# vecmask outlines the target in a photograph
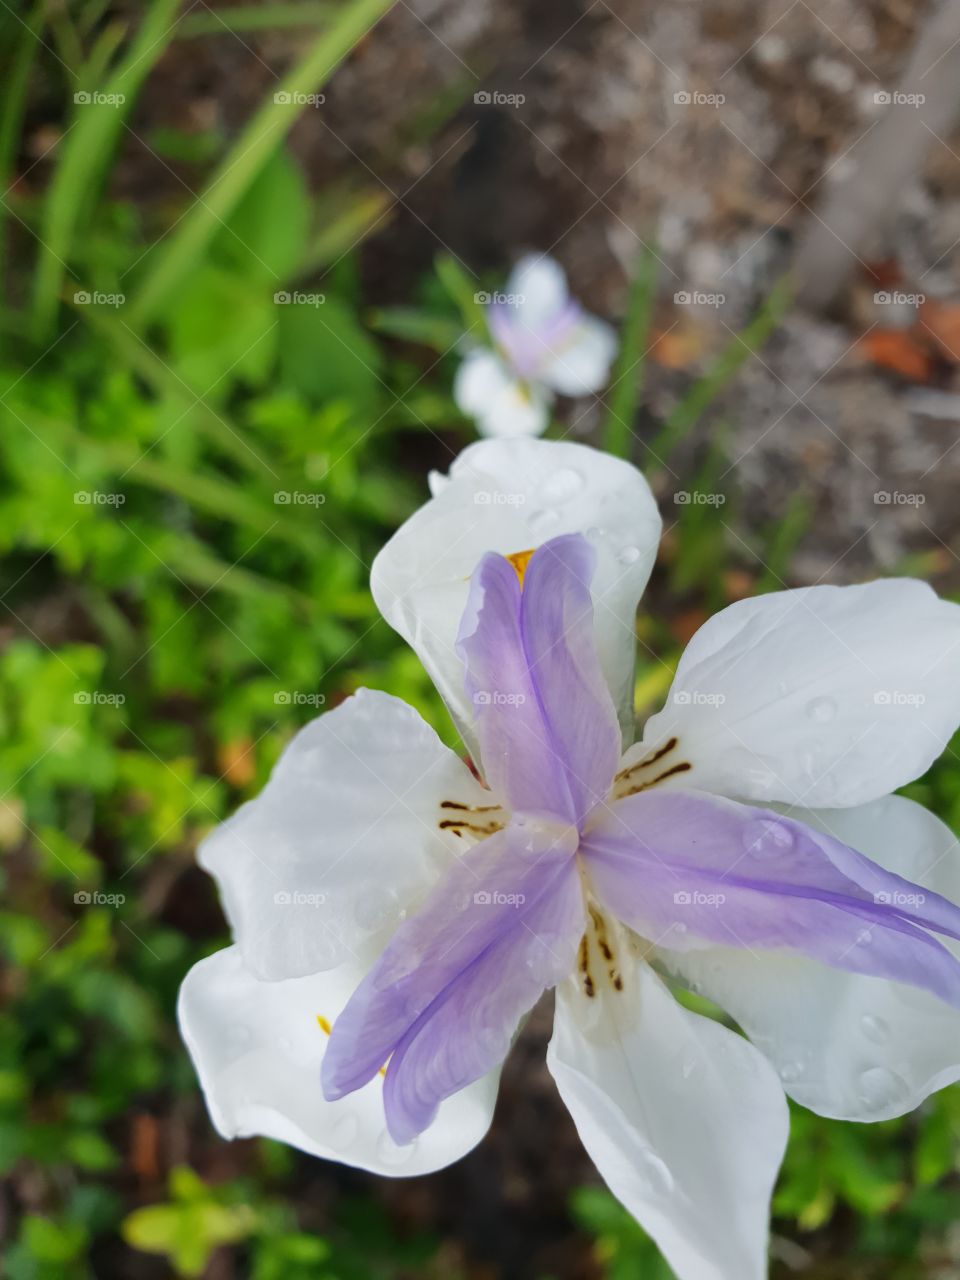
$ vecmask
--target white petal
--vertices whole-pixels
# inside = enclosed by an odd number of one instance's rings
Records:
[[[549,422],[549,403],[542,389],[519,381],[498,356],[486,350],[478,350],[467,356],[458,370],[454,385],[454,398],[461,411],[475,419],[481,434],[494,437],[536,436],[542,434]]]
[[[954,1008],[916,988],[835,970],[801,957],[713,948],[684,954],[660,952],[671,971],[726,1009],[777,1067],[786,1091],[797,1101],[820,1114],[849,1120],[874,1121],[898,1116],[916,1107],[931,1093],[960,1078],[960,1015]],[[932,814],[904,797],[891,796],[855,809],[815,811],[791,810],[791,815],[829,832],[900,876],[960,902],[960,847],[954,834]],[[958,944],[943,939],[957,954]]]
[[[617,353],[617,335],[610,325],[590,315],[584,315],[571,333],[560,345],[553,349],[537,370],[542,382],[560,394],[574,396],[599,392],[607,382],[611,365]]]
[[[553,318],[566,304],[569,296],[565,273],[557,261],[545,255],[530,254],[522,258],[513,268],[506,287],[506,292],[517,300],[514,304],[519,322],[525,327],[535,331],[539,330]]]
[[[618,993],[602,980],[590,1000],[574,979],[558,990],[555,1028],[547,1062],[587,1150],[611,1190],[656,1241],[679,1280],[763,1280],[767,1275],[766,1256],[770,1195],[787,1139],[788,1119],[785,1098],[772,1068],[746,1041],[715,1022],[683,1009],[646,964],[638,960],[625,976],[625,989]]]
[[[811,807],[847,807],[881,797],[922,774],[942,751],[960,720],[960,607],[939,599],[927,584],[903,578],[847,587],[818,586],[736,602],[709,621],[696,633],[683,656],[665,708],[648,722],[643,739],[649,747],[678,735],[681,755],[694,766],[684,781],[695,787],[746,800],[783,802]]]
[[[225,909],[248,968],[266,981],[297,977],[333,967],[349,957],[363,962],[379,953],[403,912],[419,902],[457,851],[457,838],[437,825],[449,814],[439,806],[444,799],[471,804],[490,803],[491,797],[413,709],[390,695],[363,689],[339,707],[306,725],[287,746],[263,792],[219,827],[201,846],[198,860],[219,882]]]
[[[411,1176],[439,1169],[462,1157],[484,1136],[492,1116],[499,1073],[493,1073],[441,1104],[437,1120],[415,1143],[399,1148],[388,1136],[384,1116],[381,1076],[348,1097],[332,1104],[324,1099],[320,1087],[320,1067],[328,1039],[317,1018],[333,1022],[360,979],[353,966],[343,966],[324,974],[274,983],[257,982],[245,967],[237,947],[229,947],[201,961],[190,970],[181,988],[178,1009],[181,1031],[196,1067],[214,1125],[224,1138],[267,1136],[312,1154],[389,1176]]]
[[[633,733],[634,626],[637,603],[653,566],[660,532],[660,515],[645,479],[632,465],[582,445],[534,440],[484,441],[465,449],[451,469],[448,483],[401,527],[376,558],[370,575],[373,595],[383,615],[416,650],[440,691],[473,753],[472,710],[465,693],[463,668],[453,646],[466,601],[469,577],[488,550],[507,554],[531,549],[562,533],[585,532],[597,548],[598,560],[593,586],[596,637],[602,665],[629,740]]]

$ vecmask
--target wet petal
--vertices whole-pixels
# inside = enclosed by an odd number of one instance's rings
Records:
[[[435,496],[404,524],[375,559],[370,579],[374,598],[387,620],[414,648],[446,702],[471,753],[478,749],[472,730],[473,709],[464,689],[462,662],[455,652],[455,641],[467,599],[470,579],[484,553],[495,551],[505,555],[529,550],[562,533],[586,532],[598,555],[592,586],[595,633],[601,664],[618,710],[625,741],[634,740],[633,691],[636,607],[655,559],[660,533],[660,516],[642,473],[623,461],[581,445],[547,440],[484,441],[467,448],[455,461],[447,477],[434,476],[430,484]]]
[[[301,976],[333,967],[347,959],[370,960],[381,951],[401,914],[423,899],[460,848],[455,834],[440,824],[452,814],[443,804],[490,805],[491,797],[413,709],[391,695],[363,690],[301,729],[285,749],[262,793],[218,827],[201,845],[198,861],[218,881],[227,915],[248,967],[258,977],[269,980]]]
[[[635,961],[625,970],[623,991],[601,984],[591,999],[574,980],[558,989],[555,1029],[546,1060],[588,1152],[613,1193],[653,1237],[679,1280],[765,1280],[770,1196],[787,1139],[788,1117],[784,1095],[773,1070],[749,1043],[717,1023],[681,1008],[645,962]]]
[[[419,913],[403,923],[373,970],[366,976],[335,1023],[322,1077],[325,1096],[334,1101],[367,1084],[389,1058],[384,1091],[389,1130],[398,1143],[408,1142],[430,1125],[440,1102],[481,1077],[502,1062],[521,1019],[543,992],[571,971],[584,920],[581,887],[574,860],[575,836],[560,829],[531,824],[510,828],[481,842],[441,883]]]
[[[673,974],[726,1009],[779,1070],[785,1089],[796,1101],[822,1115],[858,1121],[887,1119],[914,1109],[930,1094],[960,1078],[960,1016],[953,1007],[916,988],[874,977],[838,972],[807,958],[714,947],[701,951],[660,953]],[[796,811],[795,816],[866,854],[888,870],[928,891],[960,902],[960,847],[953,831],[923,807],[902,797],[892,796],[850,810]]]
[[[308,1153],[389,1176],[413,1176],[442,1168],[465,1155],[483,1136],[489,1126],[496,1098],[498,1073],[493,1072],[441,1105],[436,1121],[415,1145],[398,1146],[387,1133],[383,1105],[383,1079],[378,1074],[367,1086],[340,1102],[326,1102],[320,1088],[321,1067],[329,1043],[327,1027],[337,1016],[362,975],[349,965],[319,975],[270,983],[258,982],[244,965],[238,949],[231,946],[199,962],[189,972],[181,989],[178,1012],[182,1034],[198,1073],[212,1121],[223,1138],[271,1137]]]
[[[771,594],[735,603],[708,621],[694,636],[681,660],[666,706],[648,722],[644,736],[646,750],[676,735],[693,769],[690,780],[697,788],[745,799],[819,807],[847,807],[879,798],[921,775],[942,751],[960,721],[960,606],[939,599],[927,584],[908,578],[844,587],[820,586]]]
[[[472,700],[484,774],[491,788],[514,810],[549,813],[578,826],[593,807],[606,797],[619,758],[620,737],[615,710],[596,654],[590,584],[597,555],[582,536],[573,534],[552,540],[536,551],[523,570],[523,586],[513,564],[497,554],[486,555],[474,575],[457,647],[465,662],[468,693]]]
[[[770,949],[795,951],[842,970],[896,980],[925,989],[960,1007],[960,963],[927,929],[960,937],[960,907],[888,871],[835,838],[782,815],[697,792],[651,792],[618,801],[585,838],[581,848],[596,895],[608,908],[655,945],[676,950],[694,949],[708,942],[744,947],[756,953]]]

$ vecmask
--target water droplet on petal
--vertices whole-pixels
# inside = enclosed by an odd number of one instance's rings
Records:
[[[902,1104],[909,1094],[909,1087],[904,1079],[885,1067],[875,1067],[865,1070],[860,1076],[858,1082],[858,1095],[862,1104],[871,1111],[880,1111]]]
[[[681,1075],[683,1080],[688,1080],[697,1068],[697,1062],[693,1059],[688,1059],[681,1064]]]
[[[866,1038],[877,1044],[884,1044],[889,1039],[889,1025],[882,1019],[872,1015],[863,1015],[860,1025],[863,1033]]]
[[[327,1144],[334,1150],[345,1150],[353,1143],[359,1132],[359,1121],[355,1114],[346,1113],[337,1117],[324,1135]]]
[[[785,1083],[792,1083],[799,1079],[805,1069],[801,1062],[786,1062],[779,1069],[779,1075],[781,1080]]]
[[[416,1151],[419,1144],[419,1138],[410,1143],[400,1146],[394,1143],[388,1132],[384,1132],[377,1141],[377,1156],[384,1164],[395,1167],[401,1166],[409,1163]]]
[[[584,481],[580,473],[572,468],[561,468],[549,475],[541,487],[541,495],[545,501],[559,504],[568,501],[582,489]]]
[[[559,523],[560,519],[559,513],[555,510],[548,509],[546,510],[538,510],[532,513],[528,520],[529,527],[537,538],[545,538],[549,536],[551,529]]]
[[[673,922],[672,928],[674,932],[683,934],[687,932],[687,925],[682,922]]]
[[[790,850],[794,844],[794,836],[790,827],[786,824],[770,818],[757,818],[749,821],[744,828],[742,839],[744,849],[749,854],[757,856],[767,856],[784,853]]]
[[[597,541],[603,538],[605,531],[602,527],[592,526],[587,529],[586,534],[587,539],[591,541]]]
[[[619,562],[624,565],[630,565],[636,563],[642,554],[639,548],[631,545],[621,549],[618,556]]]
[[[806,707],[806,713],[808,717],[818,723],[828,723],[834,719],[838,709],[836,701],[829,697],[818,697],[809,701]]]

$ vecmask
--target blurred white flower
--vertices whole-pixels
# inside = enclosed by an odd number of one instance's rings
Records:
[[[475,420],[482,436],[531,436],[541,434],[547,426],[554,393],[573,396],[598,392],[606,383],[617,346],[616,334],[608,324],[588,314],[570,297],[563,268],[550,257],[529,255],[516,264],[503,293],[491,295],[485,306],[494,349],[485,346],[469,353],[458,371],[453,394],[460,410]]]

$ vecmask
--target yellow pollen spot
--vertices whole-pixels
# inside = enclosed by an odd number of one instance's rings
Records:
[[[516,572],[522,587],[524,580],[526,569],[530,560],[535,553],[536,547],[526,550],[509,554],[505,557],[511,564]]]

